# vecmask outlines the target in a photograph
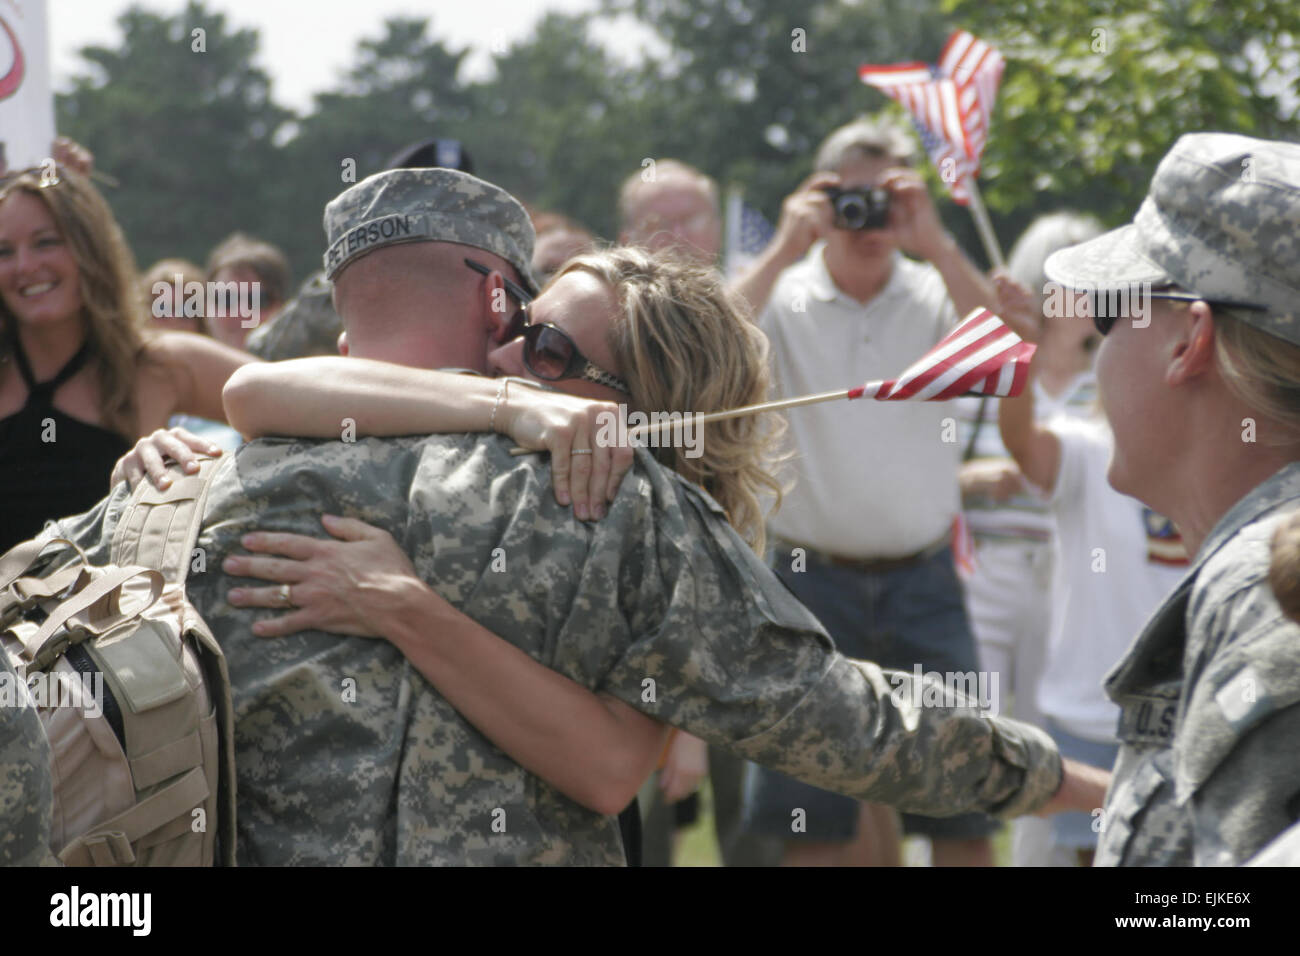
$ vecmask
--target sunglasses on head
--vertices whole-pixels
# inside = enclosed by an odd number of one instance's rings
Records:
[[[23,176],[31,176],[38,179],[38,186],[43,189],[59,185],[61,181],[62,168],[51,159],[45,161],[40,165],[20,169],[10,170],[0,173],[0,186],[5,186]]]
[[[523,360],[526,368],[540,379],[547,381],[557,381],[569,379],[583,379],[629,394],[630,390],[624,381],[586,358],[569,335],[553,323],[530,324],[526,311],[533,298],[519,286],[503,276],[504,287],[519,303],[519,308],[509,319],[502,341],[510,341],[523,336]],[[489,275],[493,270],[481,263],[465,258],[465,265],[484,275]]]
[[[1133,311],[1128,304],[1134,299],[1159,299],[1188,302],[1203,301],[1214,308],[1224,309],[1231,308],[1258,311],[1264,311],[1267,307],[1256,304],[1235,301],[1207,299],[1194,293],[1175,291],[1133,292],[1123,296],[1120,290],[1099,289],[1088,292],[1094,324],[1101,336],[1105,337],[1119,320],[1130,316]]]

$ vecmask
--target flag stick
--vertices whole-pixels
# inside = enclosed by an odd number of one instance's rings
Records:
[[[685,428],[738,417],[833,401],[866,398],[889,400],[916,398],[923,400],[947,400],[961,394],[992,394],[1007,396],[1018,394],[1025,384],[1025,369],[1036,347],[1025,342],[988,309],[976,308],[898,378],[877,380],[855,387],[771,401],[709,413],[654,413],[660,420],[648,425],[638,425],[625,432],[620,422],[620,434],[631,440],[638,440],[667,428]],[[512,455],[528,454],[529,450],[517,447],[510,450]],[[983,377],[972,381],[972,372]]]
[[[996,269],[1005,269],[1005,263],[1002,252],[983,203],[981,195],[974,176],[966,176],[966,182],[970,198],[969,207],[987,256]]]
[[[835,391],[812,394],[789,399],[777,400],[706,414],[695,413],[691,417],[692,424],[697,426],[706,423],[765,412],[837,400],[847,399],[853,389],[845,389]],[[663,420],[655,424],[640,426],[631,429],[627,432],[629,440],[643,437],[674,425],[683,426],[683,421]],[[515,456],[532,453],[529,449],[514,447],[509,454]]]

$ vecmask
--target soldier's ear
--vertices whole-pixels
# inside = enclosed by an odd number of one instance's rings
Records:
[[[501,340],[503,331],[517,307],[517,303],[506,288],[503,275],[494,269],[482,282],[485,323],[489,337],[497,343]]]
[[[1211,307],[1203,301],[1198,301],[1183,309],[1169,309],[1163,327],[1169,328],[1171,340],[1167,350],[1168,358],[1165,372],[1166,384],[1176,386],[1206,374],[1214,367],[1215,337]]]

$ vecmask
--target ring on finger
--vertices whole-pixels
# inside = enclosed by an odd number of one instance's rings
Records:
[[[588,455],[593,454],[593,450],[589,448],[583,449],[571,449],[571,455]]]
[[[282,583],[278,589],[277,594],[280,605],[284,607],[290,607],[294,606],[292,601],[291,592],[291,585],[287,583]]]

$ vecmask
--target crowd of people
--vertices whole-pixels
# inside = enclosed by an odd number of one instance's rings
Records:
[[[455,140],[418,142],[326,205],[324,268],[293,291],[284,255],[244,233],[223,240],[204,265],[168,258],[137,275],[127,241],[89,178],[86,152],[0,179],[0,552],[31,538],[66,539],[102,563],[134,485],[167,484],[218,455],[197,544],[211,564],[186,590],[224,651],[233,694],[240,864],[669,864],[707,776],[720,855],[726,865],[899,865],[904,833],[927,836],[935,865],[992,865],[994,832],[1011,818],[1016,865],[1246,863],[1292,825],[1300,768],[1269,756],[1296,719],[1296,624],[1283,615],[1268,583],[1270,536],[1300,494],[1300,323],[1294,315],[1300,259],[1288,232],[1300,217],[1300,147],[1217,133],[1187,134],[1162,162],[1133,224],[1111,232],[1079,212],[1044,215],[1015,243],[1007,270],[983,274],[944,228],[921,174],[913,137],[887,121],[861,119],[830,132],[788,199],[768,247],[739,275],[721,273],[722,221],[717,183],[702,171],[666,158],[630,174],[617,196],[618,242],[605,243],[561,212],[533,210],[474,174],[469,153]],[[709,423],[698,447],[602,441],[602,421],[636,412],[709,413],[899,374],[975,308],[989,308],[1039,350],[1018,398],[820,405]],[[62,850],[50,837],[49,744],[32,708],[0,707],[0,863],[35,863]],[[211,310],[213,286],[250,308]],[[1142,290],[1117,310],[1096,290]]]

